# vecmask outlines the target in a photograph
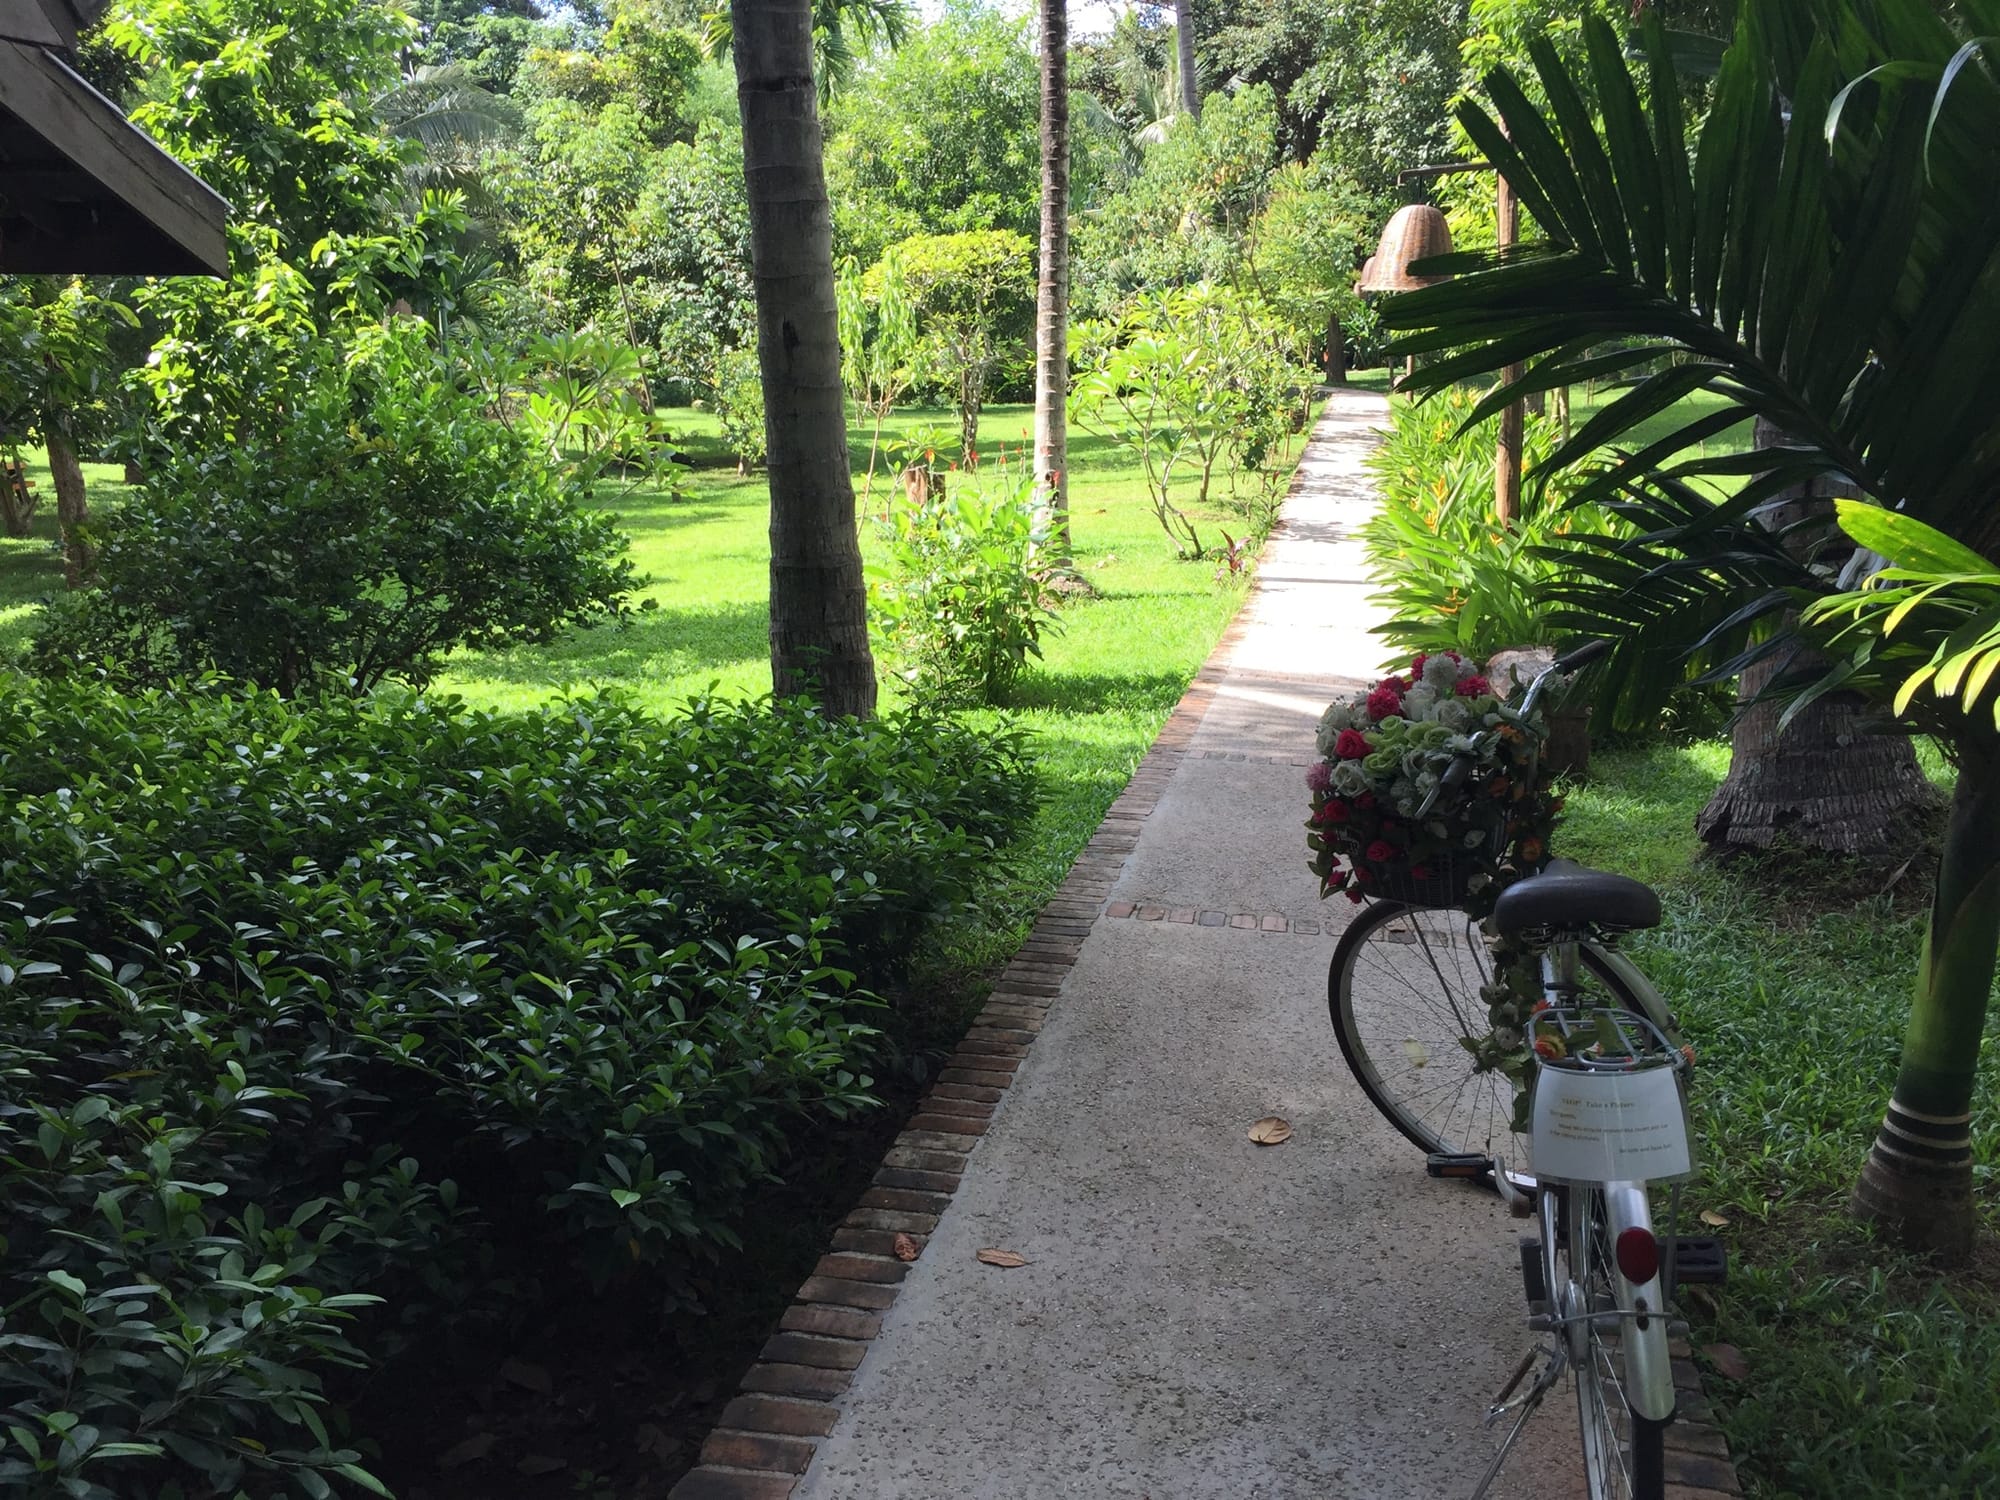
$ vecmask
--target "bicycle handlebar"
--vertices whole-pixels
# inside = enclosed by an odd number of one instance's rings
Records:
[[[1557,658],[1535,677],[1523,699],[1518,713],[1524,717],[1531,713],[1550,679],[1569,676],[1594,662],[1610,651],[1611,642],[1596,638]],[[1427,796],[1416,814],[1418,822],[1427,817],[1442,797],[1459,789],[1469,776],[1476,762],[1474,754],[1468,750],[1455,756],[1440,778],[1439,784]]]

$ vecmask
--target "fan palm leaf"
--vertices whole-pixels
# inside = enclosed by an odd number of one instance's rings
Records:
[[[1729,499],[1677,491],[1688,512],[1622,546],[1637,575],[1618,580],[1665,605],[1703,574],[1705,550],[1758,548],[1757,510],[1800,482],[1838,474],[1878,503],[1910,512],[1988,555],[2000,549],[2000,410],[1989,396],[2000,373],[2000,202],[1989,190],[2000,163],[2000,91],[1983,44],[1963,42],[1922,0],[1769,0],[1747,6],[1716,78],[1714,103],[1690,150],[1680,112],[1681,81],[1658,16],[1649,17],[1643,80],[1606,24],[1586,25],[1587,77],[1574,81],[1546,43],[1532,48],[1545,108],[1504,69],[1485,80],[1493,112],[1469,100],[1458,111],[1466,132],[1514,186],[1542,236],[1524,247],[1443,257],[1423,266],[1455,279],[1384,304],[1398,352],[1432,356],[1410,383],[1421,391],[1523,365],[1474,411],[1478,421],[1528,391],[1625,376],[1621,391],[1548,460],[1544,473],[1611,451],[1576,498],[1648,506],[1659,490],[1633,497],[1638,481],[1732,480],[1741,486]],[[1706,633],[1627,641],[1616,677],[1660,682],[1661,658],[1711,640]],[[1714,441],[1751,417],[1767,418],[1789,441],[1717,454]],[[1759,579],[1779,611],[1778,590],[1832,587],[1771,555]],[[1568,600],[1582,625],[1595,607],[1641,609],[1583,585]],[[1664,413],[1670,429],[1631,451],[1619,447]],[[1722,399],[1689,416],[1683,399],[1699,391]],[[1764,622],[1758,616],[1732,625],[1738,647]],[[1709,586],[1734,592],[1745,579],[1715,573]]]

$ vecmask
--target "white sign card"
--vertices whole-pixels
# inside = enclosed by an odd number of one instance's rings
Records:
[[[1535,1082],[1532,1122],[1535,1176],[1541,1180],[1588,1183],[1671,1179],[1691,1175],[1692,1163],[1686,1115],[1674,1070],[1662,1067],[1630,1071],[1589,1071],[1551,1067],[1541,1069]]]

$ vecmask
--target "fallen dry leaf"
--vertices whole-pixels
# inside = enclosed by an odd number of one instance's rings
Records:
[[[908,1233],[897,1233],[892,1243],[894,1255],[899,1261],[912,1262],[917,1259],[920,1253],[920,1246]]]
[[[517,1358],[508,1358],[501,1366],[498,1373],[502,1380],[543,1395],[551,1394],[553,1389],[552,1379],[547,1369],[540,1365]]]
[[[484,1458],[489,1454],[496,1442],[496,1436],[491,1433],[479,1433],[465,1439],[443,1453],[438,1460],[439,1468],[447,1471]]]
[[[1738,1382],[1748,1379],[1750,1368],[1747,1360],[1738,1348],[1730,1344],[1719,1343],[1706,1346],[1701,1350],[1714,1366],[1717,1372],[1729,1380]]]
[[[1249,1128],[1248,1138],[1259,1145],[1277,1145],[1287,1140],[1293,1135],[1293,1129],[1287,1121],[1280,1117],[1272,1116],[1260,1119]]]
[[[1701,1211],[1700,1218],[1702,1222],[1713,1227],[1726,1227],[1730,1221],[1726,1216],[1712,1209]]]
[[[1025,1257],[1011,1250],[996,1248],[982,1248],[977,1253],[976,1259],[983,1263],[1002,1268],[1019,1268],[1028,1263]]]

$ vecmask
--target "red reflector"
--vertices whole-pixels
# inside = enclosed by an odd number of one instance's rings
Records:
[[[1659,1269],[1659,1249],[1657,1239],[1648,1229],[1633,1227],[1622,1231],[1618,1236],[1615,1247],[1615,1258],[1621,1272],[1628,1281],[1636,1285],[1643,1285],[1654,1279]]]

